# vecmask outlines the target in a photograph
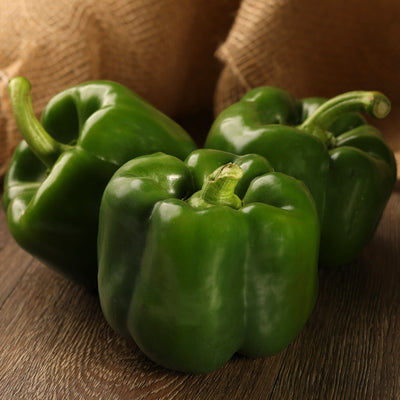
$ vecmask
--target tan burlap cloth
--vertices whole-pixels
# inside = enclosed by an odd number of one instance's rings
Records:
[[[74,84],[93,79],[112,79],[127,85],[163,111],[174,117],[190,114],[213,108],[216,112],[236,100],[250,88],[262,85],[274,85],[283,87],[297,96],[331,96],[347,90],[362,89],[380,90],[389,96],[395,106],[400,104],[400,0],[225,0],[1,0],[0,5],[0,176],[4,173],[15,145],[21,140],[12,118],[7,90],[7,80],[14,75],[24,75],[32,81],[34,106],[39,116],[47,101],[59,91]]]

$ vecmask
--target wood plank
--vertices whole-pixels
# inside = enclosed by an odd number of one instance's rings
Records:
[[[1,274],[9,275],[0,284],[0,399],[119,399],[189,399],[193,400],[230,399],[400,399],[400,335],[400,279],[399,260],[400,188],[398,184],[374,238],[357,261],[350,265],[334,270],[320,271],[320,294],[314,313],[297,340],[278,356],[253,361],[237,355],[219,370],[207,375],[188,375],[165,370],[149,361],[132,342],[119,337],[111,330],[103,319],[97,298],[45,267],[17,247],[5,228],[4,214],[0,220],[0,253],[3,257],[0,266]]]
[[[290,357],[286,357],[272,399],[298,399],[301,392],[301,398],[310,399],[400,399],[400,393],[400,320],[400,276],[399,261],[400,193],[398,188],[391,198],[376,234],[359,259],[353,264],[332,271],[321,271],[320,293],[316,309],[295,345],[291,348],[292,352]]]
[[[19,247],[9,233],[6,226],[6,219],[4,211],[0,209],[0,275],[1,279],[0,288],[0,309],[7,298],[14,289],[30,264],[34,259],[30,256]]]

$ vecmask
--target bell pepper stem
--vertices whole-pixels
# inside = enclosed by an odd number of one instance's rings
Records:
[[[299,126],[300,129],[321,138],[321,131],[326,131],[333,122],[340,116],[345,113],[354,112],[366,112],[370,115],[379,119],[386,117],[390,111],[391,107],[391,103],[387,97],[381,93],[376,91],[352,91],[337,96],[324,103]],[[325,141],[328,141],[332,138],[327,133]]]
[[[242,205],[242,201],[234,192],[237,184],[243,175],[242,169],[237,165],[233,163],[228,163],[216,169],[213,173],[209,175],[201,190],[193,195],[188,201],[191,206],[195,208],[207,208],[213,205],[224,205],[229,206],[235,209],[239,209]]]
[[[23,138],[37,157],[43,162],[46,167],[51,168],[62,153],[72,147],[57,141],[51,136],[46,131],[34,114],[30,92],[31,88],[30,82],[25,77],[15,77],[10,80],[8,86],[11,101],[12,111],[18,128]]]

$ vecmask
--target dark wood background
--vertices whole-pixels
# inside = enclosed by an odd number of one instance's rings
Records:
[[[400,184],[398,183],[386,209],[383,218],[373,239],[355,262],[337,269],[320,271],[320,293],[314,312],[299,336],[287,349],[274,357],[254,360],[236,356],[221,369],[206,375],[189,375],[165,370],[146,359],[133,342],[118,337],[107,325],[103,318],[96,298],[42,265],[18,247],[6,229],[4,211],[0,213],[0,400],[63,399],[107,400],[144,399],[199,399],[204,400],[227,399],[383,399],[400,399]],[[398,139],[390,135],[395,152],[397,148]],[[398,125],[391,125],[394,136]]]

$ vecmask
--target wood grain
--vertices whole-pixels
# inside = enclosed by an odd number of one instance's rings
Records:
[[[4,213],[0,216],[0,347],[0,400],[47,399],[100,399],[117,400],[132,399],[159,400],[185,399],[196,400],[227,399],[383,399],[400,399],[400,280],[399,258],[400,191],[398,186],[391,198],[381,223],[373,239],[356,262],[335,270],[320,271],[320,293],[314,312],[301,334],[285,351],[274,357],[252,360],[237,355],[219,370],[207,375],[188,375],[166,370],[150,362],[131,341],[118,337],[107,325],[103,319],[97,298],[45,267],[21,250],[10,236],[6,228]]]
[[[9,234],[6,228],[6,220],[4,212],[0,212],[0,261],[0,275],[1,279],[0,288],[0,309],[4,302],[16,286],[19,280],[33,259],[22,250],[18,248],[17,244],[14,241]]]
[[[398,357],[400,349],[400,291],[399,238],[400,194],[397,188],[391,199],[387,210],[376,234],[357,262],[339,269],[321,272],[320,294],[315,312],[291,350],[291,356],[286,358],[275,389],[279,394],[276,399],[297,399],[299,393],[303,393],[302,398],[335,399],[400,399],[400,362]]]

